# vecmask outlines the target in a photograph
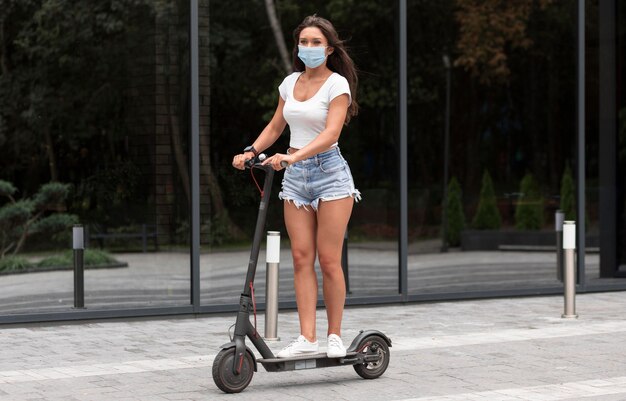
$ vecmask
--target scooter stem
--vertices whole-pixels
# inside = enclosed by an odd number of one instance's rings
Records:
[[[240,301],[239,311],[237,317],[233,339],[235,346],[235,356],[233,360],[232,372],[236,375],[240,373],[243,360],[246,351],[245,340],[247,334],[259,349],[260,346],[262,354],[272,355],[271,351],[259,337],[255,327],[252,326],[249,320],[250,308],[252,307],[251,290],[253,286],[261,243],[265,226],[274,173],[273,167],[267,165],[263,166],[259,162],[249,166],[249,168],[263,170],[265,173],[265,179],[259,208],[246,279]]]
[[[251,291],[250,285],[254,282],[259,253],[264,231],[272,185],[274,170],[269,165],[263,166],[258,163],[251,167],[253,168],[265,171],[265,178],[262,195],[259,208],[250,258],[247,272],[246,281],[244,284],[243,294],[250,295]]]

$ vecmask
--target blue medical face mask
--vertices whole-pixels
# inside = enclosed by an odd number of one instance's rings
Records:
[[[309,47],[298,45],[298,56],[306,66],[310,68],[314,68],[318,67],[323,63],[326,58],[326,54],[325,53],[326,47],[324,46]]]

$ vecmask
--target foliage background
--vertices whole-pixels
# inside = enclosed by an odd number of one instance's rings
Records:
[[[561,174],[567,162],[574,160],[575,110],[575,1],[413,0],[408,1],[409,216],[411,240],[437,237],[440,228],[443,175],[443,137],[446,77],[442,56],[447,53],[452,60],[450,176],[456,176],[463,185],[463,210],[469,220],[475,215],[480,195],[482,171],[492,171],[494,198],[506,228],[515,225],[508,195],[516,192],[526,171],[537,177],[539,191],[546,199],[546,216],[558,207]],[[187,94],[185,90],[188,1],[104,0],[83,3],[66,0],[1,0],[0,9],[0,178],[15,183],[23,197],[31,195],[45,182],[57,181],[75,184],[67,207],[82,220],[115,227],[145,223],[159,213],[154,186],[156,168],[131,150],[136,135],[128,90],[134,85],[139,49],[149,52],[160,37],[180,47],[168,56],[177,62],[177,71],[165,73],[169,80],[180,80],[182,90],[172,104],[180,119],[182,147],[187,154]],[[270,119],[277,101],[277,87],[285,75],[263,0],[203,1],[199,3],[209,14],[209,25],[201,27],[202,42],[211,49],[200,65],[210,92],[201,103],[211,109],[206,124],[210,141],[201,151],[218,183],[209,191],[224,199],[225,211],[216,206],[215,197],[203,204],[207,220],[202,223],[210,242],[223,245],[250,237],[258,198],[248,176],[231,171],[231,156],[250,143]],[[277,13],[289,52],[293,43],[290,33],[305,15],[316,13],[330,19],[346,42],[360,72],[359,100],[362,112],[344,131],[339,142],[365,200],[355,208],[351,228],[357,239],[397,240],[398,195],[397,3],[380,0],[339,0],[319,1],[275,0]],[[176,177],[168,194],[175,217],[166,235],[171,244],[188,242],[189,211],[185,185],[185,160],[177,161]],[[594,48],[596,1],[588,1],[588,40]],[[281,207],[270,208],[270,226],[282,229]],[[597,133],[593,119],[588,119],[591,156]],[[288,142],[286,133],[269,152],[284,150]],[[175,12],[183,16],[164,30],[161,21],[170,21]],[[592,155],[588,175],[597,177],[597,163]],[[591,77],[597,62],[590,53],[588,70]]]

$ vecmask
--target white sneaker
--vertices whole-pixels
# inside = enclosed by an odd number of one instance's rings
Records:
[[[302,334],[298,338],[289,345],[280,351],[277,355],[278,358],[286,358],[304,355],[309,354],[314,354],[319,352],[319,346],[317,341],[313,342],[308,341]]]
[[[340,337],[335,334],[329,334],[327,341],[327,356],[330,358],[337,358],[346,356],[346,350]]]

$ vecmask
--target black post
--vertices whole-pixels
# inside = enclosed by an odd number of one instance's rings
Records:
[[[190,209],[191,226],[190,281],[190,302],[195,313],[199,312],[200,308],[200,227],[201,223],[200,206],[200,125],[199,70],[200,66],[199,57],[199,9],[198,0],[190,0],[190,18],[189,45],[190,59],[189,63],[190,83],[190,144],[191,194]]]
[[[399,187],[399,220],[399,287],[398,289],[404,303],[408,300],[408,167],[408,144],[408,110],[407,106],[408,98],[408,78],[407,45],[408,40],[407,27],[407,0],[399,0],[398,19],[399,17],[399,86],[398,90],[399,94],[399,105],[398,109],[399,113],[399,172],[400,176]]]
[[[585,134],[586,129],[585,116],[586,109],[585,104],[585,0],[578,0],[577,25],[577,121],[577,166],[576,175],[577,191],[576,204],[577,208],[576,241],[577,272],[578,281],[582,286],[583,291],[586,285],[585,268],[585,260],[586,244],[585,240],[586,228],[586,201],[585,197],[586,191],[586,177],[585,173],[586,169]]]
[[[342,251],[342,258],[341,263],[344,276],[345,286],[347,294],[351,294],[349,282],[348,258],[348,232],[346,228],[344,236]]]
[[[563,283],[563,233],[564,213],[560,210],[555,211],[555,223],[556,241],[557,263],[556,261],[557,275],[557,279]]]
[[[146,224],[142,224],[142,252],[145,253],[147,252],[147,233]]]
[[[600,179],[599,196],[600,254],[600,278],[615,277],[619,265],[617,240],[618,224],[617,211],[619,203],[617,195],[618,180],[617,167],[618,154],[617,137],[617,93],[618,89],[616,64],[617,32],[616,21],[617,9],[616,0],[603,0],[598,3],[599,23],[599,105],[598,109],[599,125],[599,175]]]
[[[450,116],[450,102],[451,80],[451,68],[449,56],[444,53],[443,60],[444,66],[446,70],[446,103],[445,118],[444,141],[444,173],[443,188],[442,211],[442,243],[441,252],[448,252],[447,231],[447,200],[448,194],[447,190],[448,184],[449,144]]]
[[[84,233],[82,225],[75,225],[73,228],[73,245],[74,267],[74,308],[84,308]]]

